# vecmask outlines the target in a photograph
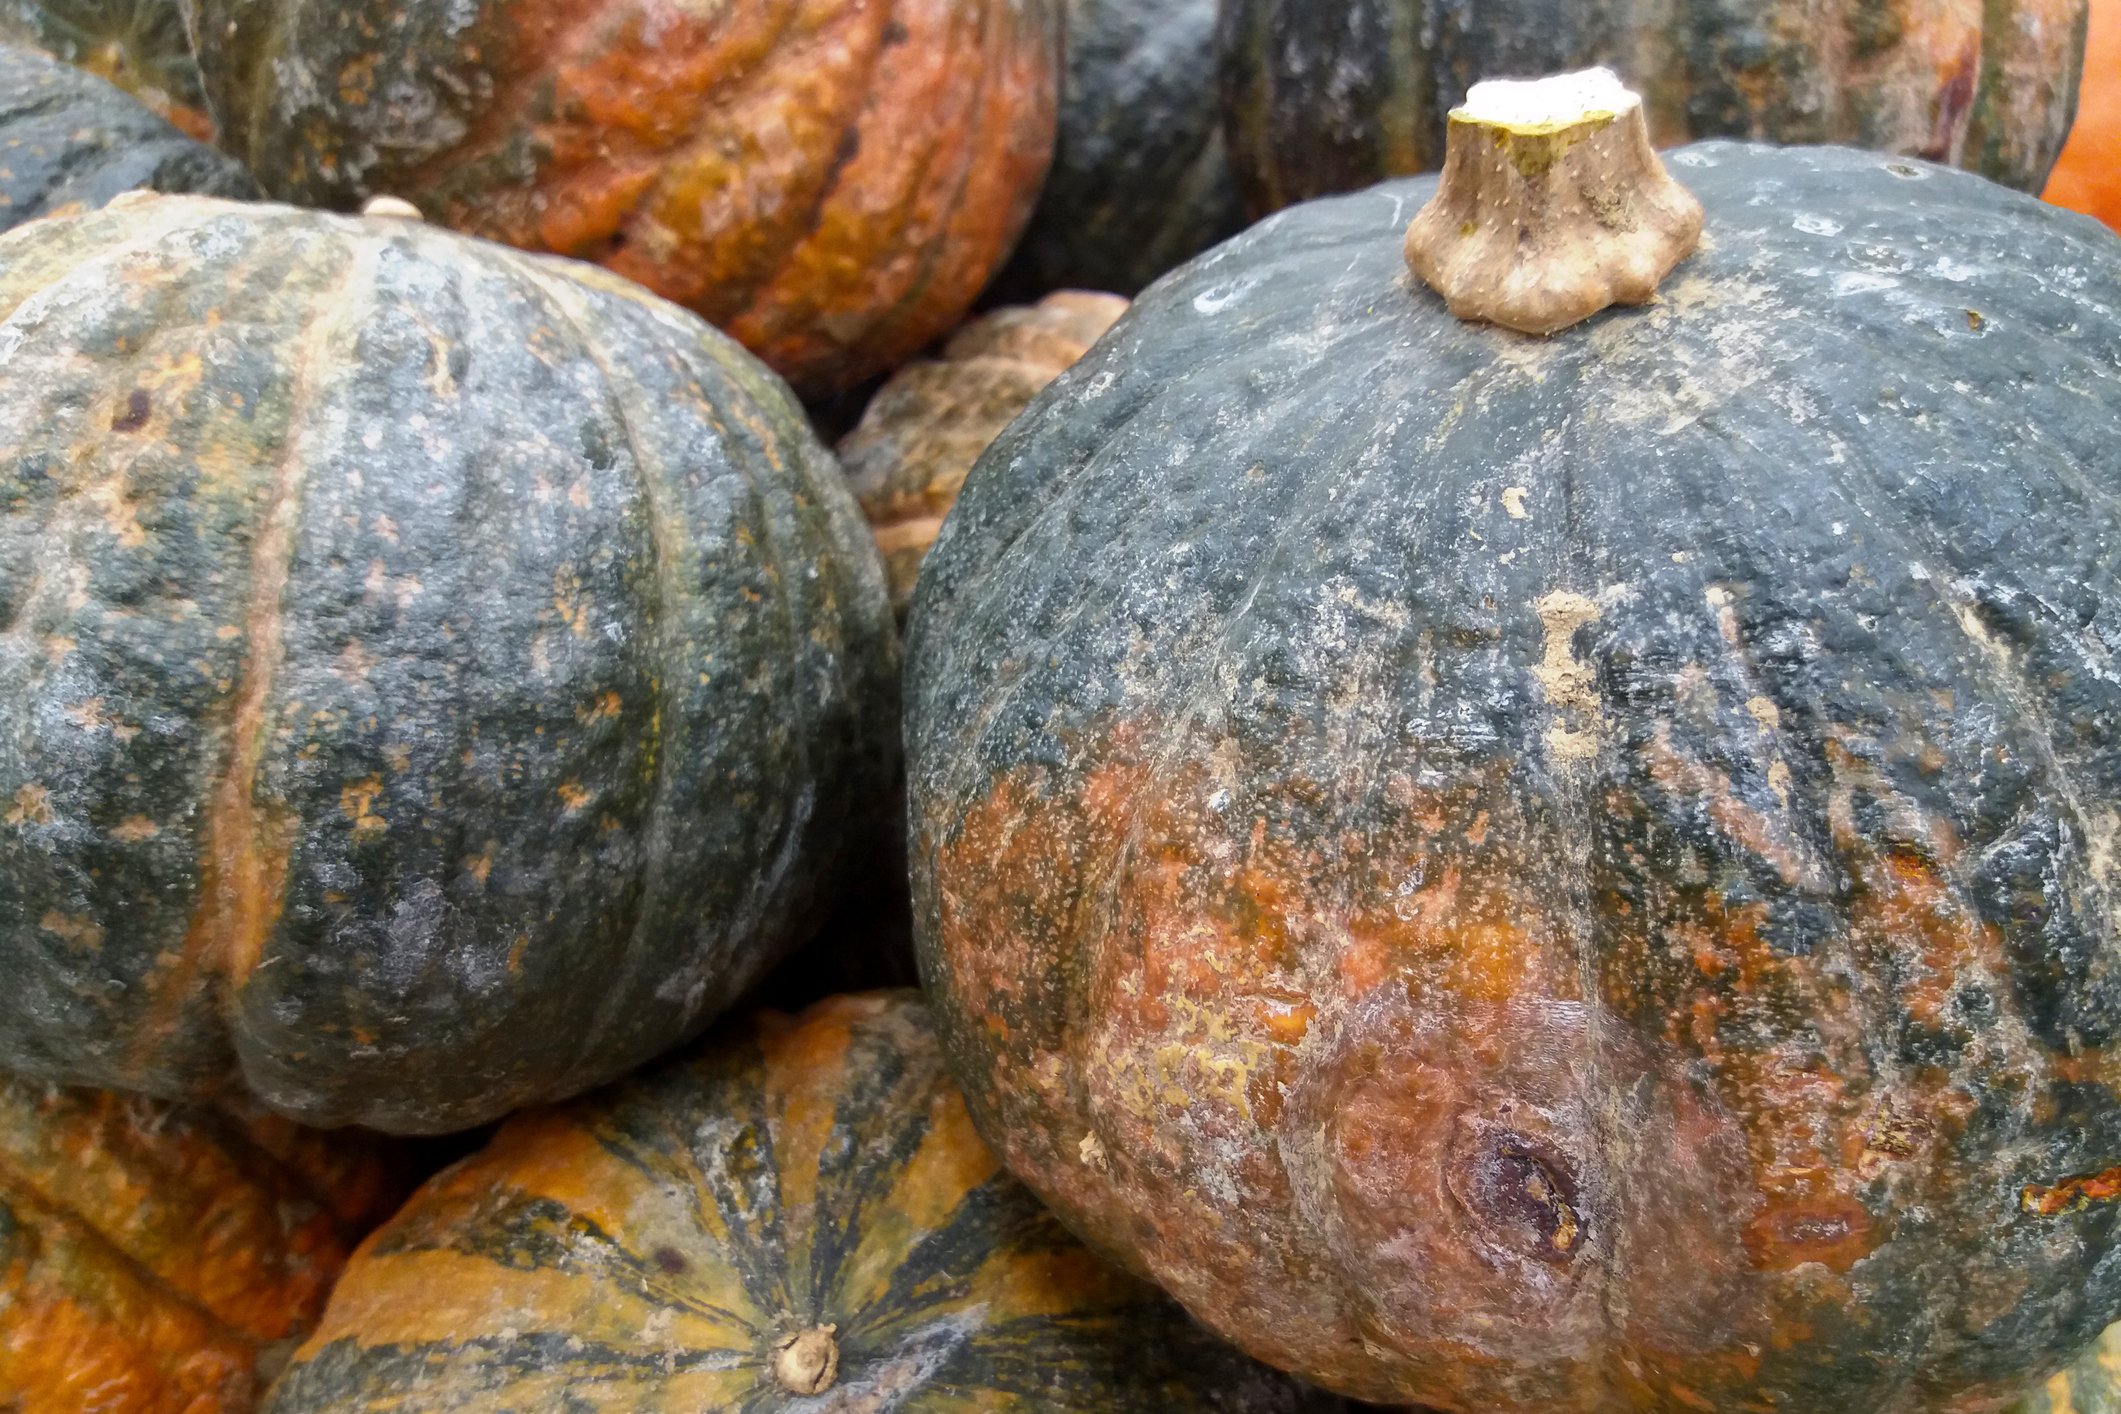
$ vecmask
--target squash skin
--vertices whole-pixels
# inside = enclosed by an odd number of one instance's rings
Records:
[[[1433,178],[1286,210],[1153,288],[982,456],[924,567],[908,624],[908,773],[917,943],[946,1049],[983,1137],[1071,1225],[1257,1356],[1358,1397],[1467,1411],[1976,1409],[2086,1344],[2121,1308],[2115,1203],[2028,1212],[2024,1194],[2121,1164],[2111,892],[2121,705],[2104,654],[2121,633],[2112,484],[2121,426],[2121,246],[2091,222],[1964,174],[1871,153],[1704,143],[1667,157],[1709,211],[1705,245],[1644,309],[1614,309],[1544,341],[1452,321],[1432,292],[1408,289],[1398,242]]]
[[[1508,0],[1435,16],[1416,0],[1223,0],[1218,41],[1226,134],[1240,188],[1254,216],[1303,200],[1441,166],[1447,113],[1480,78],[1538,76],[1606,63],[1643,96],[1652,139],[1660,147],[1714,136],[1806,144],[1842,143],[1949,162],[2024,191],[2039,191],[2071,126],[2089,0],[1841,0],[1825,7],[1807,0],[1681,0],[1651,5],[1629,0]]]
[[[120,193],[143,188],[245,199],[257,196],[256,188],[234,160],[191,139],[105,81],[40,53],[0,43],[0,147],[7,155],[0,167],[0,231],[46,215],[99,207]]]
[[[973,1133],[916,994],[833,997],[794,1019],[767,1011],[692,1056],[568,1108],[513,1117],[488,1149],[434,1180],[358,1252],[320,1325],[266,1403],[271,1414],[345,1414],[407,1407],[463,1413],[565,1407],[579,1411],[864,1409],[1122,1413],[1323,1414],[1341,1402],[1256,1365],[1198,1330],[1172,1302],[1092,1258],[1006,1174]],[[775,1335],[831,1326],[838,1346],[837,1381],[814,1400],[789,1395],[771,1376]]]
[[[0,0],[0,42],[37,48],[119,87],[188,137],[210,143],[213,135],[188,37],[176,0]]]
[[[404,1156],[374,1135],[303,1132],[275,1115],[233,1113],[0,1076],[0,1388],[31,1414],[92,1409],[102,1414],[243,1414],[321,1314],[327,1292],[354,1246],[410,1190]]]
[[[1245,226],[1245,214],[1223,142],[1214,42],[1216,0],[1070,0],[1066,7],[1066,60],[1053,161],[1038,203],[1011,263],[995,279],[994,293],[1027,304],[1058,288],[1108,290],[1130,296],[1159,275]]]
[[[897,644],[872,542],[834,462],[778,379],[700,321],[593,267],[524,255],[410,222],[153,196],[0,236],[0,320],[10,319],[0,397],[0,819],[0,1059],[26,1073],[179,1097],[242,1088],[306,1123],[443,1133],[603,1082],[694,1034],[816,925],[887,807],[895,768]]]
[[[354,0],[183,0],[204,46],[205,91],[227,144],[275,198],[346,210],[381,192],[416,201],[431,219],[509,245],[595,260],[708,318],[755,352],[810,399],[852,386],[909,356],[954,324],[1008,253],[1028,217],[1051,154],[1060,57],[1058,0],[779,0],[734,11],[659,0]]]
[[[922,560],[976,458],[1045,385],[1079,358],[1124,310],[1127,301],[1113,294],[1061,289],[1030,306],[1002,306],[959,328],[936,360],[918,360],[897,369],[871,399],[856,427],[836,445],[851,486],[876,536],[895,612],[903,618]]]

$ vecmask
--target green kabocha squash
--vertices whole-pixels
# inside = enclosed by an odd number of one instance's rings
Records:
[[[184,197],[133,196],[95,213],[0,235],[0,792],[0,1062],[33,1075],[182,1096],[242,1085],[291,1118],[408,1131],[452,1130],[610,1079],[696,1031],[813,927],[889,792],[896,764],[896,644],[873,543],[836,466],[779,380],[704,323],[593,267],[533,257],[394,217],[345,217]]]
[[[1706,212],[1700,247],[1647,302],[1534,338],[1459,320],[1408,271],[1403,238],[1439,184],[1417,178],[1287,209],[1157,284],[986,451],[924,564],[908,622],[908,768],[917,942],[945,1047],[983,1137],[1071,1225],[1259,1357],[1356,1396],[1480,1414],[1873,1414],[1999,1407],[2121,1315],[2121,903],[2121,241],[2096,223],[1963,172],[1869,152],[1707,142],[1668,157]],[[1595,137],[1610,114],[1466,152],[1543,181],[1542,147]],[[1585,189],[1583,220],[1610,235],[1643,219],[1642,193]]]
[[[35,51],[0,43],[0,230],[43,216],[97,208],[121,193],[141,189],[242,198],[256,197],[257,191],[237,162],[181,133],[111,84]]]
[[[153,112],[196,140],[210,141],[214,130],[205,109],[197,68],[177,0],[0,0],[0,42],[38,48],[104,79],[133,95]]]
[[[245,1414],[321,1315],[326,1295],[356,1242],[392,1210],[410,1188],[407,1151],[374,1135],[307,1132],[274,1115],[60,1087],[0,1075],[0,1396],[19,1414]]]
[[[1214,42],[1216,0],[1070,0],[1066,7],[1065,67],[1053,161],[1037,208],[1012,260],[996,280],[996,291],[1026,304],[1055,289],[1072,287],[1133,293],[1160,274],[1244,226],[1244,210],[1223,144]]]
[[[200,40],[203,81],[225,145],[242,157],[271,196],[312,206],[353,207],[375,193],[404,197],[444,224],[511,245],[597,261],[710,319],[814,399],[850,388],[908,358],[956,324],[1022,233],[1051,157],[1061,58],[1061,0],[658,0],[181,0]]]
[[[2089,0],[1623,0],[1494,0],[1443,7],[1420,0],[1222,0],[1219,41],[1226,133],[1239,185],[1255,215],[1294,202],[1440,166],[1448,112],[1476,81],[1608,64],[1642,93],[1657,145],[1730,136],[1786,143],[1845,143],[1946,162],[2037,193],[2071,129]]]
[[[478,1414],[566,1409],[580,1414],[891,1410],[911,1414],[1321,1414],[1341,1403],[1256,1364],[1199,1330],[1173,1302],[1096,1260],[998,1166],[973,1131],[914,994],[878,993],[825,1000],[795,1020],[770,1011],[694,1056],[569,1107],[513,1117],[486,1150],[432,1181],[355,1255],[319,1327],[269,1397],[269,1414]]]

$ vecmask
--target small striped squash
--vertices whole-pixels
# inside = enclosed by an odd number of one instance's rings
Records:
[[[354,1257],[320,1327],[271,1394],[268,1414],[500,1414],[504,1411],[898,1411],[902,1414],[1189,1414],[1295,1414],[1343,1407],[1213,1341],[1163,1296],[1099,1262],[1002,1170],[974,1133],[959,1094],[947,1079],[926,1009],[909,991],[828,998],[794,1019],[767,1011],[709,1048],[602,1095],[512,1118],[487,1150],[437,1177]]]

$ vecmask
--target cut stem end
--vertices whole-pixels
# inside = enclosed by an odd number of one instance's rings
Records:
[[[1453,315],[1543,336],[1568,327],[1615,303],[1647,303],[1664,277],[1699,244],[1702,207],[1665,169],[1650,144],[1640,99],[1603,68],[1531,81],[1493,81],[1474,85],[1465,104],[1451,113],[1444,166],[1436,196],[1415,216],[1406,233],[1405,254],[1411,271],[1443,296]]]

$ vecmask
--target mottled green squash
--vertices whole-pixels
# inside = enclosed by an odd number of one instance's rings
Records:
[[[120,193],[141,189],[248,198],[258,192],[235,160],[186,136],[107,82],[37,52],[0,42],[0,230],[40,217],[100,207]]]
[[[1039,202],[1014,256],[994,282],[995,295],[1028,304],[1054,289],[1073,287],[1131,294],[1152,279],[1244,226],[1244,212],[1223,143],[1214,46],[1216,0],[1070,0],[1066,7],[1065,66],[1054,155]]]
[[[1481,78],[1530,77],[1604,63],[1643,95],[1653,138],[1660,146],[1718,136],[1791,143],[1844,143],[1946,162],[2037,193],[2070,130],[2085,39],[2087,0],[1492,0],[1440,7],[1421,0],[1222,0],[1218,41],[1226,134],[1239,185],[1253,213],[1441,166],[1447,114]]]
[[[190,137],[209,142],[214,132],[205,108],[197,67],[177,0],[0,0],[0,42],[35,47],[113,83]]]
[[[917,936],[939,1030],[983,1137],[1069,1223],[1259,1357],[1363,1398],[1416,1400],[1462,1414],[1877,1414],[1998,1408],[2121,1315],[2121,411],[2121,241],[2099,224],[1961,171],[1857,150],[1709,143],[1666,155],[1707,212],[1701,246],[1645,305],[1612,308],[1545,338],[1460,322],[1408,272],[1402,237],[1437,185],[1418,178],[1288,209],[1151,288],[983,454],[922,568],[908,624],[907,768]]]
[[[0,234],[0,976],[0,1062],[34,1075],[183,1096],[240,1087],[310,1123],[445,1132],[606,1081],[693,1034],[816,925],[887,805],[896,762],[896,644],[873,543],[837,468],[779,379],[699,320],[596,268],[519,253],[394,217],[345,217],[184,197],[133,196],[96,213]]]
[[[513,1117],[486,1150],[435,1179],[354,1256],[319,1327],[267,1401],[268,1414],[488,1414],[565,1409],[580,1414],[891,1410],[911,1414],[1325,1414],[1342,1403],[1252,1362],[1198,1329],[1173,1302],[1093,1258],[999,1166],[974,1133],[944,1068],[925,1009],[912,993],[881,993],[826,1000],[796,1019],[768,1011],[698,1053],[571,1106]]]

